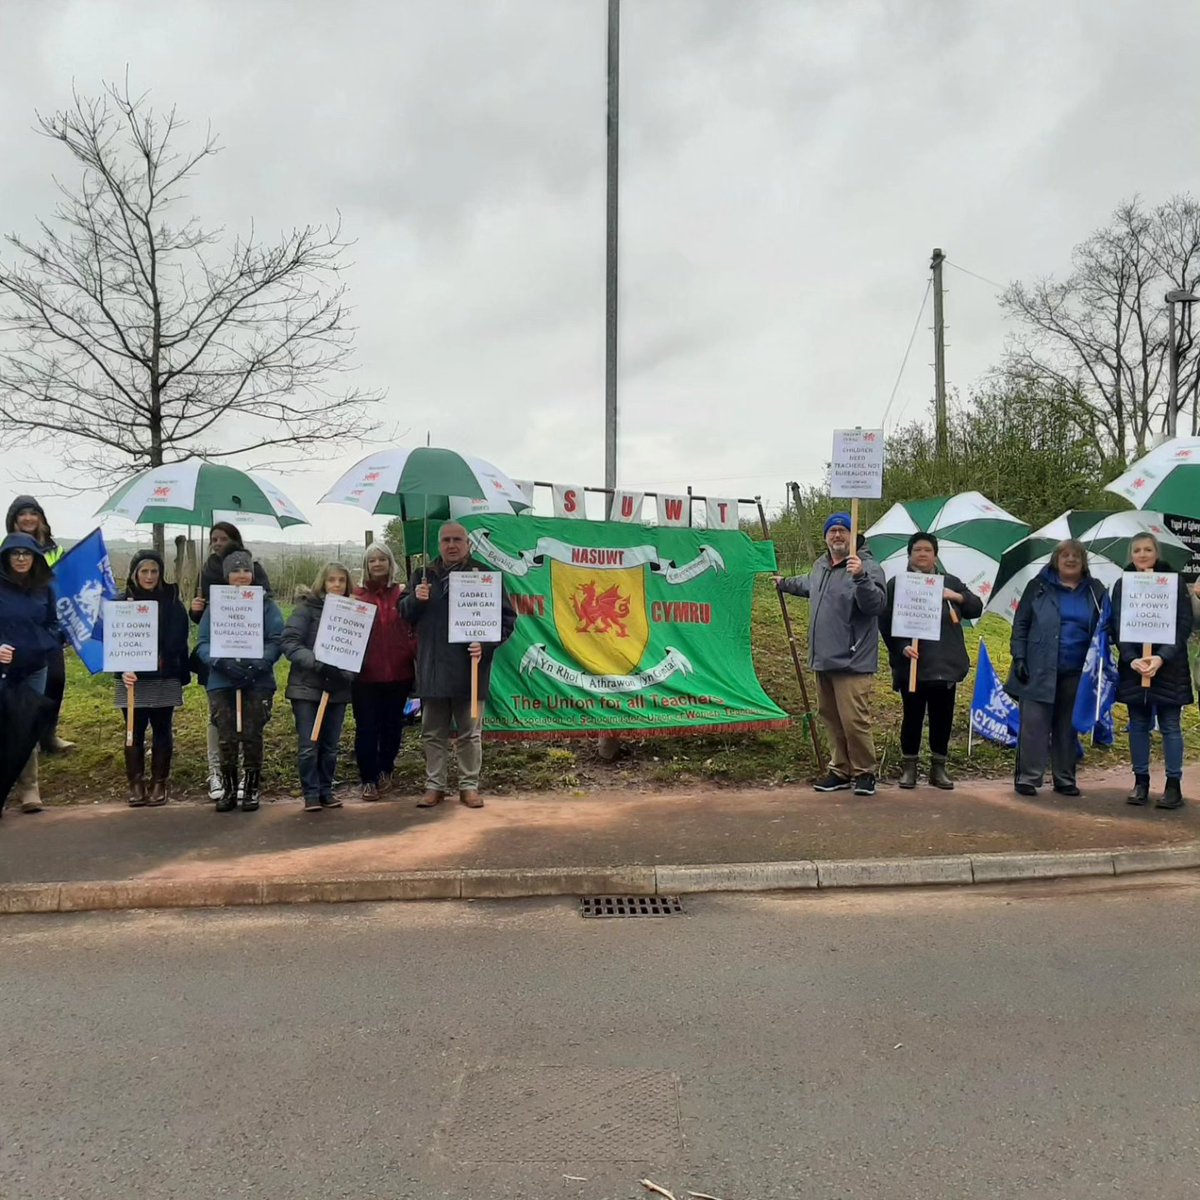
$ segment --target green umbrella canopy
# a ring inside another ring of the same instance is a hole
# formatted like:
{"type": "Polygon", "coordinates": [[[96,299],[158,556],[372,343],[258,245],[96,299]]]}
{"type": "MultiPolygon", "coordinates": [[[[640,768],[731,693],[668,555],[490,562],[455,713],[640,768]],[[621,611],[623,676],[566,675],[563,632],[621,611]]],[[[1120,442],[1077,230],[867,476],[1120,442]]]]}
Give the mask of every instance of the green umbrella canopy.
{"type": "Polygon", "coordinates": [[[1182,570],[1191,560],[1191,550],[1165,528],[1160,512],[1113,512],[1093,510],[1070,510],[1010,548],[1002,557],[988,608],[1011,621],[1026,586],[1048,563],[1055,549],[1065,539],[1079,540],[1088,551],[1090,572],[1110,589],[1130,561],[1130,543],[1138,533],[1152,532],[1159,542],[1161,558],[1177,570],[1182,570]]]}
{"type": "Polygon", "coordinates": [[[258,475],[226,465],[193,459],[148,469],[134,476],[114,492],[97,511],[97,515],[108,514],[119,515],[139,524],[212,525],[216,514],[239,523],[275,525],[280,528],[308,523],[296,505],[276,486],[258,475]]]}
{"type": "Polygon", "coordinates": [[[912,534],[921,531],[935,533],[939,543],[939,568],[958,577],[985,600],[989,597],[1002,553],[1028,533],[1030,527],[977,492],[967,492],[948,497],[937,497],[894,504],[865,534],[869,546],[889,579],[907,567],[907,543],[912,534]]]}
{"type": "Polygon", "coordinates": [[[478,512],[515,512],[531,507],[517,484],[490,462],[440,447],[388,448],[364,458],[342,475],[319,502],[348,504],[375,513],[410,520],[443,520],[478,512]]]}
{"type": "Polygon", "coordinates": [[[1127,499],[1139,509],[1151,509],[1157,512],[1200,519],[1200,437],[1170,439],[1138,460],[1123,474],[1104,488],[1127,499]]]}

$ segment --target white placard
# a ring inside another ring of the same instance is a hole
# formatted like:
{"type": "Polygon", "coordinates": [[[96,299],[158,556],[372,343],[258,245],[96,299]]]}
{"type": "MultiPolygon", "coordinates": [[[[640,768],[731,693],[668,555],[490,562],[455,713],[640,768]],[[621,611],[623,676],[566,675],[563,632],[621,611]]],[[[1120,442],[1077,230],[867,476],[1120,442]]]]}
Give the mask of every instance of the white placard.
{"type": "Polygon", "coordinates": [[[895,577],[891,625],[893,637],[933,641],[940,640],[944,599],[944,576],[904,570],[895,577]]]}
{"type": "Polygon", "coordinates": [[[882,429],[852,429],[834,430],[830,495],[834,498],[881,498],[884,461],[884,435],[882,429]]]}
{"type": "Polygon", "coordinates": [[[264,614],[263,587],[255,585],[240,587],[214,584],[210,589],[208,613],[209,621],[209,659],[242,659],[261,660],[264,656],[263,618],[264,614]]]}
{"type": "Polygon", "coordinates": [[[1148,643],[1172,644],[1176,641],[1178,590],[1178,576],[1173,573],[1152,572],[1126,572],[1122,575],[1119,641],[1141,645],[1148,643]]]}
{"type": "Polygon", "coordinates": [[[375,604],[352,598],[326,594],[313,651],[317,661],[355,674],[361,670],[377,609],[375,604]]]}
{"type": "Polygon", "coordinates": [[[497,642],[501,640],[502,595],[501,586],[502,578],[500,572],[482,571],[456,571],[449,574],[447,578],[449,604],[449,643],[497,642]]]}
{"type": "Polygon", "coordinates": [[[103,601],[103,671],[113,673],[157,671],[159,664],[158,636],[159,606],[157,601],[135,600],[103,601]]]}

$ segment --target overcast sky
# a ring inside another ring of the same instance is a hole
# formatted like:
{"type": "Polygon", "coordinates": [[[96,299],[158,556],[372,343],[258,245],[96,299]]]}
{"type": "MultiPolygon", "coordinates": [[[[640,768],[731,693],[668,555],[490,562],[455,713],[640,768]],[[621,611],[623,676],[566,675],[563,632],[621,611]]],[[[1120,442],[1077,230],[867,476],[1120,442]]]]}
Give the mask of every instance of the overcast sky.
{"type": "MultiPolygon", "coordinates": [[[[1135,191],[1154,204],[1181,190],[1200,192],[1194,143],[1200,11],[1192,0],[893,0],[624,0],[622,17],[620,485],[783,499],[785,480],[819,483],[834,426],[881,422],[926,285],[930,248],[942,245],[951,262],[1000,283],[1064,270],[1071,247],[1135,191]]],[[[154,0],[2,0],[0,13],[0,226],[25,233],[52,202],[51,172],[65,169],[63,151],[31,132],[32,117],[125,72],[163,108],[175,103],[200,135],[209,121],[225,146],[190,188],[196,207],[213,224],[270,231],[341,215],[356,244],[348,280],[359,332],[357,382],[389,391],[382,416],[407,442],[449,445],[490,458],[513,476],[586,484],[603,483],[605,120],[605,0],[287,0],[154,0]]],[[[965,393],[1001,355],[1006,331],[990,284],[947,268],[948,381],[965,393]]],[[[355,536],[373,521],[352,509],[313,502],[366,448],[277,479],[310,516],[317,537],[355,536]]],[[[932,391],[931,310],[927,309],[888,423],[925,413],[932,391]]],[[[56,531],[85,533],[100,497],[56,500],[43,488],[56,531]]],[[[31,469],[11,454],[1,470],[10,489],[25,489],[31,469]]]]}

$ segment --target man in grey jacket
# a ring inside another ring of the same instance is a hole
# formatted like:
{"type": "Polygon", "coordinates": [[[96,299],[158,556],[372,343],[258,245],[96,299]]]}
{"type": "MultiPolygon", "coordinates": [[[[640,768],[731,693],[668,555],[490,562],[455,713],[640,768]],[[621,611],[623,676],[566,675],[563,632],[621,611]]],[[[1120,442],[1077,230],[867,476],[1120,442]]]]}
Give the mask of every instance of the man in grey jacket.
{"type": "Polygon", "coordinates": [[[775,579],[784,593],[810,598],[808,662],[817,680],[819,713],[831,746],[830,773],[814,785],[819,792],[853,789],[856,795],[869,796],[875,793],[876,753],[872,734],[869,701],[879,659],[879,617],[887,605],[885,576],[868,549],[855,550],[851,546],[851,517],[845,512],[831,514],[823,529],[828,552],[815,563],[809,575],[775,579]]]}

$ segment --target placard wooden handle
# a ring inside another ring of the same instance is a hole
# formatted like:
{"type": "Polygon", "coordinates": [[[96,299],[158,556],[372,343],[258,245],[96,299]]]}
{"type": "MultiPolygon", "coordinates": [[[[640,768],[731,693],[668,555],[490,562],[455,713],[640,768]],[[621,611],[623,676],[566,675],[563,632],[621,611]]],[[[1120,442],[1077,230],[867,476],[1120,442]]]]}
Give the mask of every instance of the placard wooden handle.
{"type": "MultiPolygon", "coordinates": [[[[1152,656],[1152,643],[1143,643],[1143,658],[1148,658],[1152,656]]],[[[1142,675],[1142,688],[1150,688],[1152,681],[1152,677],[1148,675],[1142,675]]]]}
{"type": "Polygon", "coordinates": [[[312,731],[310,740],[315,744],[319,739],[320,733],[325,715],[329,699],[329,693],[323,691],[321,696],[312,731]]]}
{"type": "MultiPolygon", "coordinates": [[[[908,689],[910,694],[916,692],[917,688],[918,659],[915,657],[910,659],[909,680],[908,689]]],[[[918,638],[912,638],[910,645],[913,650],[918,652],[918,638]]]]}
{"type": "Polygon", "coordinates": [[[134,745],[134,723],[135,701],[135,684],[130,683],[126,685],[127,695],[126,737],[125,744],[128,748],[134,745]]]}

